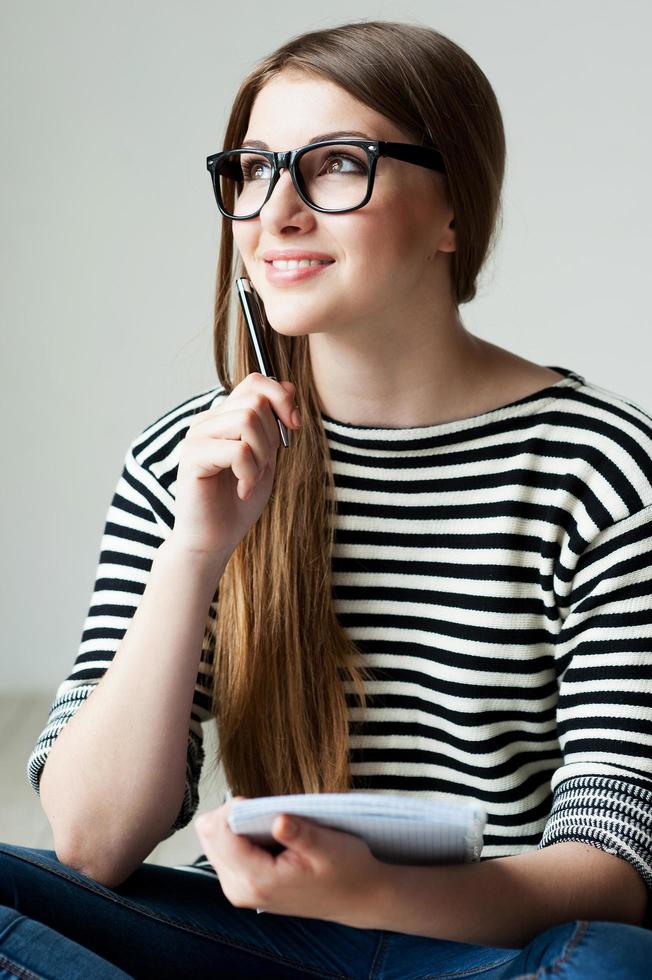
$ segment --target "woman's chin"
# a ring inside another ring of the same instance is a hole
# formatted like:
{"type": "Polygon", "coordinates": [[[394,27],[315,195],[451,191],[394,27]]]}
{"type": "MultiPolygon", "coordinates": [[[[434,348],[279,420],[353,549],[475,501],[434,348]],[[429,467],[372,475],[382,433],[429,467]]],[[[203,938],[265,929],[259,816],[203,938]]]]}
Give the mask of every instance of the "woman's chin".
{"type": "Polygon", "coordinates": [[[279,323],[274,322],[268,315],[268,320],[275,333],[290,338],[304,336],[315,332],[319,332],[323,329],[321,325],[315,326],[311,329],[304,321],[295,324],[290,323],[286,320],[279,323]]]}
{"type": "Polygon", "coordinates": [[[268,322],[276,333],[289,337],[302,336],[311,333],[323,331],[330,318],[326,313],[316,311],[314,302],[306,305],[302,310],[304,304],[293,302],[275,302],[265,303],[265,311],[268,322]]]}

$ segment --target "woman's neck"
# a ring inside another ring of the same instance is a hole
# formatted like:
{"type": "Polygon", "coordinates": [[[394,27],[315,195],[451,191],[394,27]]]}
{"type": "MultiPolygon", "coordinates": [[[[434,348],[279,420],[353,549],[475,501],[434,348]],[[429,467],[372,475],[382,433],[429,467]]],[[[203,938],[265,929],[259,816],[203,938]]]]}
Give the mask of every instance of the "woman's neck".
{"type": "Polygon", "coordinates": [[[385,335],[378,324],[373,337],[356,335],[357,343],[350,333],[314,333],[309,337],[312,376],[322,411],[331,418],[357,425],[395,428],[432,425],[468,417],[499,407],[557,381],[561,375],[473,335],[455,318],[429,325],[428,330],[402,329],[400,342],[396,338],[396,329],[385,335]]]}

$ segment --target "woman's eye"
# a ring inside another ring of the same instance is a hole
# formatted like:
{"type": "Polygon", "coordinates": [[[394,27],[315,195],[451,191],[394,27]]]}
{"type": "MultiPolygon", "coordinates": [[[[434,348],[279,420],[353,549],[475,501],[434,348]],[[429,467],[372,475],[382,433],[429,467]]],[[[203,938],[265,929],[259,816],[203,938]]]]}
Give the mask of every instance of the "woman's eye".
{"type": "Polygon", "coordinates": [[[252,161],[244,161],[242,164],[243,175],[245,180],[257,180],[266,175],[263,172],[265,168],[269,168],[269,163],[265,160],[256,160],[252,161]]]}
{"type": "Polygon", "coordinates": [[[325,163],[325,169],[327,174],[358,174],[366,172],[367,167],[365,162],[343,154],[332,154],[327,159],[325,163]]]}

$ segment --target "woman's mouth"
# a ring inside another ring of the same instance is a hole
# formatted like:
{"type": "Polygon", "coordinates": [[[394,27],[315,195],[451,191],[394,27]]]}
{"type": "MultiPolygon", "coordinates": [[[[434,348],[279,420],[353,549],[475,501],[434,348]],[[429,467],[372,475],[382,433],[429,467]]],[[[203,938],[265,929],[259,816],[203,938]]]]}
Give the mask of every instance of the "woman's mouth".
{"type": "Polygon", "coordinates": [[[291,260],[279,260],[265,261],[267,280],[273,284],[281,285],[286,284],[292,284],[317,275],[329,266],[334,264],[334,260],[290,259],[291,260]]]}

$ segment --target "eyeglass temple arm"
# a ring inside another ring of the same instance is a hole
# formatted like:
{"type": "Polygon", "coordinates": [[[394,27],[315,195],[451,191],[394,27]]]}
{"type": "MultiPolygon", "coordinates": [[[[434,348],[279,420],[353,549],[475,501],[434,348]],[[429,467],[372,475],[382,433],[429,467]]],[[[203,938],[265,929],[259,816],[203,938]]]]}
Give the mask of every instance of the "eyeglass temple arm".
{"type": "Polygon", "coordinates": [[[435,147],[421,146],[414,146],[406,143],[382,141],[377,141],[380,154],[407,162],[413,163],[446,173],[446,167],[441,154],[435,147]]]}

